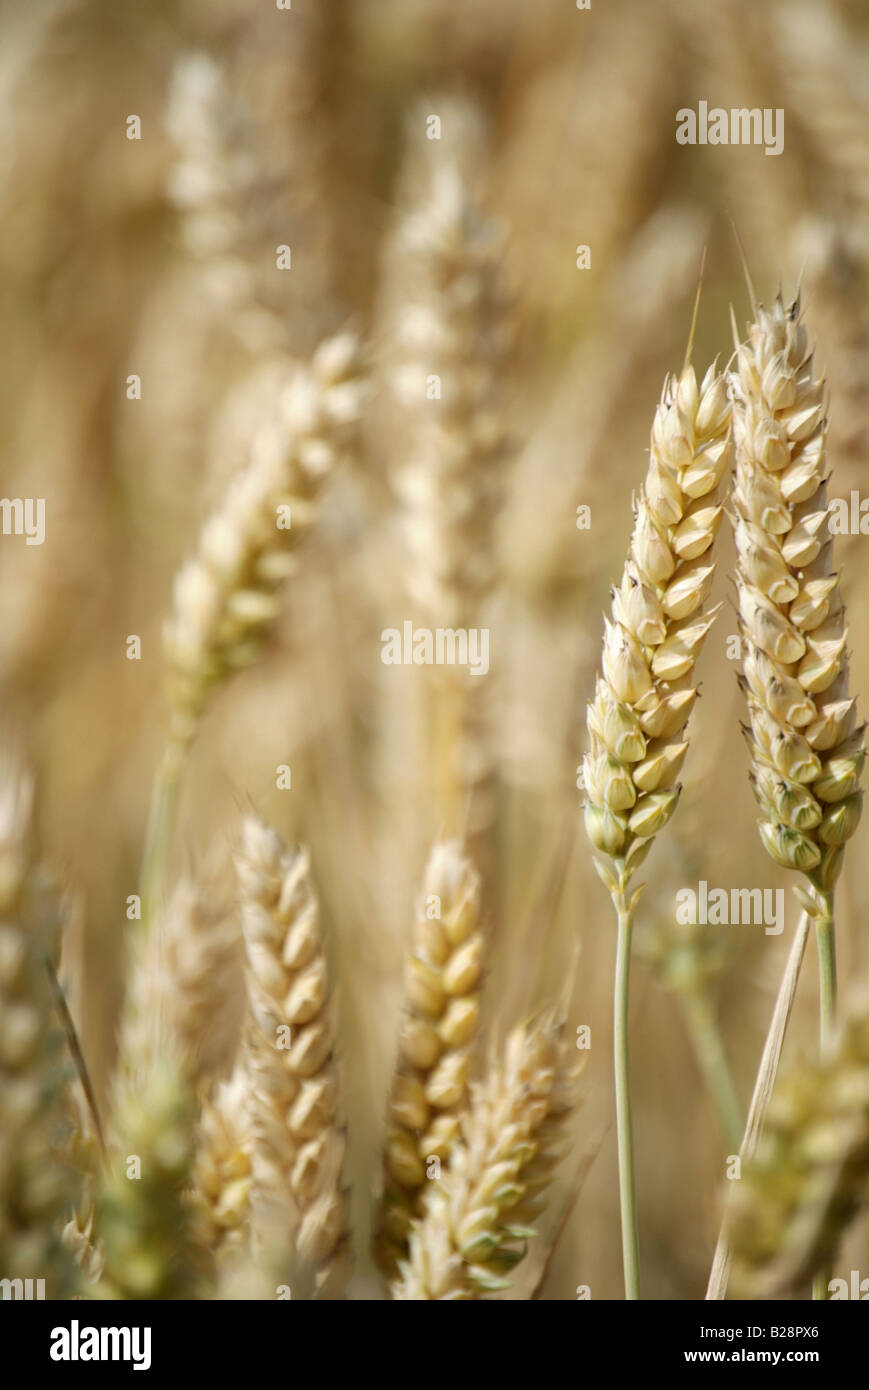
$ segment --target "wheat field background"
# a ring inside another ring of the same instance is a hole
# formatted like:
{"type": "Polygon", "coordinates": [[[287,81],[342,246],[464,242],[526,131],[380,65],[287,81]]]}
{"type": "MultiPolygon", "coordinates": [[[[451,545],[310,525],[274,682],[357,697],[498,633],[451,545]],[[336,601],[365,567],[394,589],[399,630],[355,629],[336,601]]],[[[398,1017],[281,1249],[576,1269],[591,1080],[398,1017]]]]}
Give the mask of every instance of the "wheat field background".
{"type": "MultiPolygon", "coordinates": [[[[307,849],[334,988],[353,1299],[388,1297],[371,1249],[414,905],[433,843],[463,834],[481,876],[483,1053],[537,1009],[562,999],[568,1037],[591,1030],[565,1155],[527,1255],[500,1298],[623,1297],[611,1044],[615,923],[585,835],[578,777],[610,593],[622,570],[663,380],[683,364],[703,264],[692,361],[725,367],[753,312],[742,257],[761,303],[797,294],[829,391],[830,497],[869,496],[869,6],[855,1],[617,0],[580,10],[567,0],[294,0],[289,10],[245,0],[40,0],[0,6],[0,434],[4,497],[45,498],[45,543],[0,536],[0,701],[4,742],[34,770],[39,852],[67,893],[61,979],[107,1130],[122,1050],[148,1047],[120,1024],[137,931],[127,912],[139,880],[153,780],[182,695],[168,683],[162,635],[179,573],[286,384],[324,342],[359,342],[353,365],[320,362],[320,385],[341,449],[323,429],[329,474],[259,647],[239,670],[214,672],[186,756],[161,891],[183,878],[204,885],[225,939],[220,989],[184,1015],[210,1058],[207,1080],[229,1076],[245,1003],[236,868],[241,854],[256,898],[274,846],[243,840],[251,815],[307,849]],[[434,667],[384,665],[381,633],[411,620],[490,631],[490,672],[457,693],[434,667]],[[678,145],[675,112],[700,103],[784,111],[784,149],[678,145]],[[468,379],[467,402],[434,426],[413,381],[428,346],[468,379]],[[457,341],[441,336],[439,286],[456,289],[453,256],[467,255],[476,298],[453,294],[457,341]],[[442,279],[424,269],[433,245],[442,279]]],[[[712,599],[724,603],[701,656],[679,807],[643,865],[631,981],[632,1089],[644,1297],[703,1299],[721,1218],[727,1143],[697,1055],[697,1012],[716,1020],[744,1117],[800,905],[758,837],[737,676],[733,541],[722,525],[712,599]],[[676,919],[676,893],[706,880],[710,887],[783,889],[787,920],[780,936],[753,925],[682,927],[676,919]]],[[[835,899],[841,997],[869,978],[865,824],[849,845],[835,899]]],[[[850,685],[865,710],[869,684],[869,533],[836,540],[849,631],[850,685]]],[[[782,1065],[807,1066],[817,1050],[817,960],[809,943],[782,1065]]],[[[869,1217],[857,1214],[838,1250],[835,1272],[869,1271],[869,1217]]]]}

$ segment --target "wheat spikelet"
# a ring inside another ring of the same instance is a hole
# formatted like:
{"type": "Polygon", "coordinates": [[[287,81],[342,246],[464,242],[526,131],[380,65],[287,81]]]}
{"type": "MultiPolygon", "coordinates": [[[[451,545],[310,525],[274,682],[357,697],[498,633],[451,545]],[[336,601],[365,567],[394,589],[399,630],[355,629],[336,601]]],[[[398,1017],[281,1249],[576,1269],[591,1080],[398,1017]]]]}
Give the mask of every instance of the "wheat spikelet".
{"type": "Polygon", "coordinates": [[[601,859],[595,863],[611,892],[622,891],[658,833],[673,814],[679,795],[678,774],[688,746],[683,732],[697,693],[693,672],[697,656],[715,615],[703,609],[715,572],[709,554],[722,516],[715,493],[730,463],[730,409],[723,375],[711,366],[699,387],[691,365],[666,382],[652,427],[650,463],[644,487],[635,509],[635,523],[621,585],[613,592],[612,620],[605,620],[602,670],[588,714],[590,746],[584,760],[585,826],[598,853],[615,861],[615,872],[601,859]]]}
{"type": "Polygon", "coordinates": [[[568,1069],[563,1027],[550,1015],[515,1030],[508,1039],[503,1060],[492,1063],[484,1084],[474,1088],[473,1098],[462,1118],[462,1134],[441,1177],[431,1181],[422,1216],[412,1230],[409,1256],[394,1287],[394,1297],[401,1301],[438,1300],[471,1300],[509,1286],[503,1277],[522,1257],[521,1243],[534,1233],[533,1224],[546,1203],[546,1194],[564,1147],[564,1126],[576,1104],[576,1072],[568,1069]]]}
{"type": "Polygon", "coordinates": [[[96,1203],[100,1177],[101,1152],[93,1117],[89,1110],[79,1080],[74,1080],[68,1085],[65,1100],[67,1114],[64,1156],[76,1178],[78,1190],[75,1202],[61,1226],[61,1239],[74,1261],[85,1284],[96,1284],[102,1276],[105,1252],[95,1234],[96,1203]]]}
{"type": "Polygon", "coordinates": [[[737,463],[733,526],[738,555],[737,586],[740,623],[746,651],[742,684],[749,707],[753,789],[762,813],[759,833],[768,852],[782,866],[803,871],[822,894],[831,892],[841,867],[844,843],[855,831],[862,807],[858,783],[865,757],[862,727],[857,727],[856,701],[848,695],[845,616],[837,574],[832,571],[832,542],[828,537],[826,426],[823,381],[816,376],[798,301],[787,308],[779,295],[771,310],[759,308],[747,342],[740,346],[733,382],[737,463]]]}
{"type": "Polygon", "coordinates": [[[243,1065],[238,1063],[231,1077],[217,1084],[212,1097],[204,1096],[197,1130],[192,1186],[192,1198],[194,1205],[194,1238],[203,1249],[220,1258],[241,1248],[247,1232],[251,1178],[251,1145],[246,1095],[247,1080],[243,1065]]]}
{"type": "Polygon", "coordinates": [[[385,1177],[379,1215],[378,1258],[384,1271],[393,1274],[400,1256],[406,1253],[411,1221],[417,1215],[426,1180],[426,1165],[433,1156],[445,1162],[459,1131],[459,1116],[467,1101],[471,1048],[478,1027],[484,942],[480,926],[480,878],[459,840],[436,843],[430,854],[417,907],[412,946],[405,977],[405,1002],[385,1148],[385,1177]]]}
{"type": "Polygon", "coordinates": [[[251,1199],[255,1238],[267,1254],[282,1240],[291,1239],[301,1269],[315,1271],[315,1290],[329,1296],[339,1293],[349,1273],[346,1200],[340,1183],[346,1142],[338,1120],[338,1076],[329,1006],[326,960],[320,939],[319,908],[311,885],[308,852],[287,849],[275,833],[252,816],[245,821],[237,865],[242,901],[250,1019],[245,1042],[252,1148],[251,1199]]]}
{"type": "Polygon", "coordinates": [[[735,1184],[728,1227],[733,1253],[732,1288],[737,1297],[784,1297],[796,1295],[815,1270],[830,1261],[845,1230],[865,1198],[869,1179],[869,1016],[864,1007],[845,1022],[833,1054],[821,1064],[802,1066],[781,1079],[768,1109],[765,1131],[753,1161],[744,1169],[741,1182],[735,1184]]]}
{"type": "Polygon", "coordinates": [[[191,1216],[183,1192],[189,1181],[193,1147],[193,1098],[180,1058],[172,1057],[168,1044],[136,1082],[119,1089],[113,1114],[114,1145],[97,1203],[96,1232],[104,1248],[104,1270],[93,1296],[103,1299],[137,1299],[160,1300],[194,1297],[200,1275],[191,1234],[191,1216]]]}
{"type": "Polygon", "coordinates": [[[63,1154],[64,1086],[67,1079],[60,1052],[61,1036],[53,1011],[46,966],[58,953],[61,919],[57,902],[36,862],[33,826],[33,781],[5,752],[0,763],[0,1271],[12,1278],[45,1278],[53,1298],[68,1295],[72,1264],[55,1230],[72,1196],[74,1178],[63,1154]]]}
{"type": "Polygon", "coordinates": [[[317,497],[347,441],[349,430],[358,418],[362,396],[356,340],[348,333],[324,342],[314,356],[310,371],[298,371],[291,377],[271,419],[263,420],[253,439],[249,459],[202,530],[196,556],[185,564],[175,579],[173,610],[164,628],[164,648],[168,665],[173,738],[183,747],[192,737],[212,686],[229,672],[250,662],[257,653],[265,630],[278,612],[277,589],[296,567],[296,545],[313,518],[317,497]]]}

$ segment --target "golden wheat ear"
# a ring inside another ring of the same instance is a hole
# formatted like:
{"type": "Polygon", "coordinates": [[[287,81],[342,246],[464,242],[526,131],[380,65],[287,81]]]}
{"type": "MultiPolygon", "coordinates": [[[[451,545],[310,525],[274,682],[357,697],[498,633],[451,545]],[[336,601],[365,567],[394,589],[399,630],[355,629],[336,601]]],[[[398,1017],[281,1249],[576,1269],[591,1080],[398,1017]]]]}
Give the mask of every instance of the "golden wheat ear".
{"type": "Polygon", "coordinates": [[[688,359],[680,374],[667,380],[653,421],[648,472],[638,501],[628,558],[605,625],[601,672],[587,716],[589,747],[583,762],[586,830],[596,851],[595,866],[611,896],[619,922],[615,973],[614,1036],[623,1258],[626,1298],[640,1298],[639,1248],[634,1174],[628,1033],[629,972],[633,916],[642,887],[629,891],[632,876],[675,811],[681,788],[678,778],[688,747],[685,728],[698,692],[694,665],[717,612],[706,607],[715,571],[710,553],[723,515],[717,492],[731,464],[731,410],[724,376],[713,363],[700,383],[688,359]]]}
{"type": "Polygon", "coordinates": [[[310,1280],[312,1297],[339,1297],[350,1275],[350,1255],[347,1202],[342,1183],[346,1140],[338,1114],[339,1080],[325,956],[320,933],[319,906],[312,886],[308,852],[286,848],[274,831],[252,816],[245,821],[237,863],[247,961],[246,974],[250,1015],[244,1045],[248,1082],[251,1153],[251,1196],[253,1239],[267,1262],[275,1257],[277,1244],[283,1239],[294,1252],[298,1280],[310,1280]]]}
{"type": "Polygon", "coordinates": [[[780,865],[805,873],[812,887],[814,916],[839,877],[846,840],[855,832],[862,808],[859,781],[865,757],[862,726],[857,725],[856,700],[849,695],[845,615],[828,527],[825,386],[816,372],[798,301],[787,307],[779,296],[770,310],[760,308],[739,351],[733,385],[737,460],[733,528],[738,558],[736,578],[740,621],[745,650],[743,687],[749,708],[753,787],[762,814],[759,833],[768,852],[780,865]]]}
{"type": "Polygon", "coordinates": [[[186,757],[211,695],[231,674],[255,661],[279,611],[279,590],[299,565],[298,546],[314,521],[325,484],[353,440],[364,394],[358,340],[349,331],[322,343],[308,368],[291,371],[269,415],[260,421],[250,442],[248,457],[200,532],[195,552],[174,578],[172,607],[163,629],[170,718],[167,742],[154,781],[142,866],[143,921],[150,923],[161,906],[180,781],[186,757]]]}
{"type": "Polygon", "coordinates": [[[462,1135],[441,1175],[430,1180],[421,1218],[412,1227],[409,1254],[392,1289],[398,1301],[473,1300],[509,1287],[508,1273],[523,1257],[527,1240],[535,1234],[535,1223],[546,1202],[553,1175],[566,1147],[565,1127],[577,1104],[577,1067],[568,1058],[563,1020],[549,1012],[511,1032],[502,1058],[493,1061],[482,1084],[475,1089],[462,1121],[462,1135]]]}
{"type": "Polygon", "coordinates": [[[412,945],[405,972],[405,1000],[385,1143],[383,1189],[376,1220],[375,1249],[382,1271],[391,1277],[407,1250],[412,1220],[419,1215],[431,1161],[446,1162],[459,1132],[459,1116],[467,1101],[472,1049],[478,1027],[484,943],[480,920],[480,877],[458,841],[444,841],[434,845],[427,864],[415,919],[412,945]]]}
{"type": "Polygon", "coordinates": [[[692,366],[667,381],[653,424],[649,468],[637,506],[630,550],[620,585],[614,590],[611,617],[605,621],[602,669],[588,713],[589,750],[583,762],[588,835],[599,854],[598,870],[611,891],[625,891],[632,875],[648,851],[654,836],[672,816],[679,794],[678,775],[688,747],[684,731],[697,694],[694,666],[715,614],[705,607],[715,571],[710,552],[723,515],[716,492],[731,463],[730,410],[724,376],[712,366],[699,386],[692,366]]]}

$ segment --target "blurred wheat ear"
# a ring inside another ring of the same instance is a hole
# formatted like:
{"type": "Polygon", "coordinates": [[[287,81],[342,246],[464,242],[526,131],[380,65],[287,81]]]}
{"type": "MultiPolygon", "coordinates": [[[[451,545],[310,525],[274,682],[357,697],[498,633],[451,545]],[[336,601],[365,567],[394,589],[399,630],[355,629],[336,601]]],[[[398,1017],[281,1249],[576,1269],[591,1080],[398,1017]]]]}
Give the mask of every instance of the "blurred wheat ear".
{"type": "Polygon", "coordinates": [[[31,776],[5,748],[0,756],[0,1270],[13,1279],[45,1279],[49,1298],[68,1297],[74,1285],[74,1260],[60,1234],[63,1221],[77,1197],[69,1150],[64,1154],[65,1091],[70,1079],[47,971],[58,955],[61,923],[59,903],[38,861],[33,820],[34,783],[31,776]]]}
{"type": "Polygon", "coordinates": [[[813,1066],[803,1065],[781,1077],[767,1114],[764,1137],[736,1187],[728,1219],[728,1233],[733,1252],[732,1285],[736,1297],[797,1297],[820,1268],[826,1276],[823,1298],[829,1298],[833,1257],[843,1234],[862,1203],[869,1177],[869,1019],[864,1002],[847,1017],[827,1058],[813,1066]]]}
{"type": "Polygon", "coordinates": [[[507,1041],[504,1057],[491,1062],[486,1079],[475,1089],[461,1123],[461,1135],[441,1176],[430,1178],[422,1214],[411,1230],[409,1255],[393,1287],[393,1297],[400,1301],[469,1301],[509,1288],[508,1272],[523,1258],[525,1243],[535,1234],[534,1223],[545,1205],[554,1171],[565,1149],[565,1126],[577,1103],[577,1069],[569,1065],[563,1022],[550,1012],[514,1030],[507,1041]]]}
{"type": "Polygon", "coordinates": [[[460,1130],[460,1116],[467,1101],[472,1047],[478,1027],[484,944],[480,923],[480,878],[458,841],[437,843],[430,854],[417,907],[412,949],[405,969],[405,1003],[385,1141],[383,1192],[378,1210],[376,1250],[383,1273],[394,1275],[399,1259],[405,1255],[413,1217],[418,1216],[426,1185],[427,1167],[434,1158],[445,1164],[460,1130]]]}
{"type": "Polygon", "coordinates": [[[164,650],[167,663],[170,725],[163,758],[155,776],[142,867],[143,918],[148,923],[161,905],[180,779],[189,747],[214,688],[254,660],[279,609],[279,588],[298,566],[297,545],[315,517],[318,496],[346,447],[358,420],[363,392],[357,339],[347,332],[320,345],[309,369],[291,373],[270,418],[260,423],[251,442],[249,460],[232,481],[220,505],[203,526],[194,558],[186,562],[175,579],[173,606],[164,628],[164,650]]]}
{"type": "MultiPolygon", "coordinates": [[[[432,628],[468,630],[485,625],[501,575],[497,527],[506,491],[509,454],[506,381],[513,330],[502,228],[483,211],[479,191],[485,167],[483,124],[478,110],[469,102],[443,96],[434,101],[444,126],[440,140],[423,139],[427,119],[421,106],[409,121],[403,195],[409,207],[394,231],[386,264],[388,308],[395,344],[389,377],[402,453],[393,477],[405,560],[404,583],[415,614],[432,628]]],[[[495,759],[491,731],[492,703],[488,689],[492,678],[472,679],[458,667],[442,667],[433,674],[428,715],[438,821],[450,836],[466,831],[470,852],[483,878],[485,902],[494,896],[495,759]]]]}
{"type": "Polygon", "coordinates": [[[254,818],[246,819],[237,865],[241,892],[250,1016],[244,1039],[251,1143],[251,1198],[253,1239],[265,1262],[277,1258],[282,1240],[295,1251],[294,1282],[312,1282],[316,1297],[340,1297],[351,1270],[346,1196],[342,1184],[346,1137],[338,1115],[338,1074],[325,956],[320,938],[319,909],[312,887],[307,852],[288,850],[273,831],[254,818]]]}

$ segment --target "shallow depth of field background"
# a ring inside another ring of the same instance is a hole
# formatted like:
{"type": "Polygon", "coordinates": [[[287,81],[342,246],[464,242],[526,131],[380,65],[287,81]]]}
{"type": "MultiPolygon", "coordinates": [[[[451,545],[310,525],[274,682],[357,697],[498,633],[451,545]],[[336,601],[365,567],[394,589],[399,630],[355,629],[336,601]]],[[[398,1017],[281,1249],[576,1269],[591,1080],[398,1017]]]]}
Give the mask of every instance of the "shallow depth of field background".
{"type": "MultiPolygon", "coordinates": [[[[802,283],[806,315],[831,385],[832,495],[869,494],[869,5],[823,0],[595,0],[587,13],[566,0],[295,0],[287,13],[262,0],[36,0],[29,4],[0,5],[0,450],[3,496],[46,498],[47,536],[42,548],[0,537],[0,710],[40,774],[43,848],[80,893],[87,977],[79,1014],[97,1087],[109,1078],[124,959],[125,897],[135,891],[150,781],[162,730],[160,631],[176,570],[243,447],[273,360],[285,352],[304,358],[320,339],[351,320],[367,337],[374,382],[362,457],[335,480],[274,641],[259,664],[224,687],[210,710],[186,781],[175,868],[229,861],[241,811],[252,803],[284,833],[309,840],[341,992],[350,1153],[362,1293],[369,1288],[363,1244],[399,1005],[401,945],[434,824],[429,769],[412,716],[421,672],[380,665],[380,631],[407,618],[389,479],[403,448],[384,384],[389,240],[402,196],[408,118],[438,111],[457,93],[477,104],[489,143],[480,203],[503,222],[518,333],[503,396],[514,446],[501,531],[504,575],[490,619],[498,763],[499,910],[486,1007],[496,1033],[528,1005],[513,988],[538,974],[542,995],[559,989],[577,936],[582,949],[570,1027],[587,1022],[593,1035],[575,1152],[597,1153],[544,1285],[544,1299],[622,1296],[608,1020],[615,935],[610,903],[592,868],[575,781],[608,593],[623,560],[663,375],[682,364],[702,252],[707,260],[694,360],[699,368],[731,349],[729,303],[742,330],[750,309],[734,226],[761,300],[802,283]],[[283,327],[273,340],[248,328],[186,247],[168,194],[174,153],[164,122],[172,64],[193,49],[219,61],[258,177],[245,209],[250,262],[283,327]],[[784,149],[676,146],[675,111],[704,99],[712,105],[784,108],[784,149]],[[565,845],[573,851],[562,890],[550,904],[546,885],[565,845]],[[292,271],[274,270],[277,244],[292,245],[292,271]],[[292,765],[292,791],[275,790],[275,768],[292,765]],[[142,661],[125,660],[125,638],[141,635],[142,661]],[[125,399],[128,374],[142,376],[142,401],[125,399]],[[127,115],[142,117],[142,140],[125,139],[127,115]],[[578,504],[592,507],[591,530],[575,529],[578,504]],[[591,270],[576,270],[577,244],[591,246],[591,270]]],[[[715,1003],[745,1105],[797,910],[788,879],[761,850],[740,730],[741,701],[724,643],[736,628],[729,587],[730,542],[723,530],[716,590],[726,604],[704,650],[680,808],[646,861],[633,984],[635,1132],[646,1297],[701,1298],[717,1231],[723,1147],[669,980],[680,961],[673,897],[680,886],[784,887],[789,923],[779,938],[750,926],[704,929],[715,1003]]],[[[849,849],[837,902],[841,985],[869,972],[865,906],[869,870],[865,821],[849,849]]],[[[869,702],[869,535],[840,540],[851,635],[853,689],[869,702]]],[[[785,1058],[815,1050],[816,971],[810,948],[785,1058]]],[[[869,1271],[869,1222],[845,1243],[836,1272],[869,1271]]]]}

